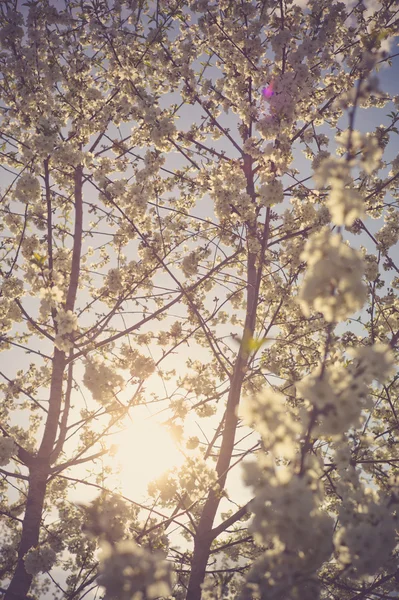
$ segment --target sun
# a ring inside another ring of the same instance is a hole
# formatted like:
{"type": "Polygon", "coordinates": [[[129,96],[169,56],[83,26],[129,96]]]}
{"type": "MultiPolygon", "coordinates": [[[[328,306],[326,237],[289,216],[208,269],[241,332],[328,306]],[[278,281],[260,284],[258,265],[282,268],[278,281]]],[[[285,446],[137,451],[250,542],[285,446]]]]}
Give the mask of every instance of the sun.
{"type": "Polygon", "coordinates": [[[125,428],[116,435],[113,442],[117,447],[114,459],[120,468],[121,483],[124,493],[137,496],[137,494],[146,496],[148,483],[162,475],[168,469],[180,467],[184,461],[184,456],[166,427],[149,416],[136,418],[132,415],[132,420],[126,419],[125,428]]]}

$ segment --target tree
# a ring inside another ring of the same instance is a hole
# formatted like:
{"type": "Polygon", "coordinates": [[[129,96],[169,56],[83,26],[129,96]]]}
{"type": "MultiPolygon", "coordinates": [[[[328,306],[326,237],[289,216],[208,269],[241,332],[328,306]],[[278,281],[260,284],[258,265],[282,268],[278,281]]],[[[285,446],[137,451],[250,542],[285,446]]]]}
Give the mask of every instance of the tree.
{"type": "Polygon", "coordinates": [[[290,600],[391,598],[398,586],[398,386],[399,298],[395,248],[399,239],[398,200],[399,158],[392,153],[399,119],[399,100],[384,93],[375,72],[393,65],[392,42],[398,34],[398,8],[393,0],[349,4],[312,0],[304,7],[285,0],[156,0],[27,1],[5,0],[1,4],[1,152],[5,186],[2,192],[1,297],[2,401],[0,411],[1,537],[0,569],[4,599],[44,598],[47,592],[69,600],[90,596],[124,599],[169,597],[191,600],[232,597],[290,600]],[[165,411],[165,421],[187,456],[184,464],[151,483],[147,504],[123,496],[109,484],[112,465],[108,437],[142,406],[165,411]],[[362,130],[364,108],[382,108],[383,125],[362,130]],[[234,476],[241,464],[254,499],[243,504],[234,476]],[[70,490],[89,488],[99,492],[93,501],[71,502],[70,490]],[[198,436],[185,437],[189,419],[198,421],[198,436]]]}

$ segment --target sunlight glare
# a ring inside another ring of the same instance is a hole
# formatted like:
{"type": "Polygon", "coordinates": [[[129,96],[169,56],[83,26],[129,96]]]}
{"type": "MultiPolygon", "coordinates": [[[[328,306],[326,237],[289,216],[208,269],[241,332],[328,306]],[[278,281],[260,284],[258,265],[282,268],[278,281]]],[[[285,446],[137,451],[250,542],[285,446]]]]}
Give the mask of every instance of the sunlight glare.
{"type": "Polygon", "coordinates": [[[170,468],[177,468],[183,464],[184,457],[166,427],[149,418],[139,419],[132,417],[132,422],[126,420],[126,428],[120,431],[114,439],[114,443],[118,448],[115,455],[115,460],[120,466],[120,473],[121,483],[126,494],[130,491],[146,495],[148,483],[159,477],[170,468]]]}

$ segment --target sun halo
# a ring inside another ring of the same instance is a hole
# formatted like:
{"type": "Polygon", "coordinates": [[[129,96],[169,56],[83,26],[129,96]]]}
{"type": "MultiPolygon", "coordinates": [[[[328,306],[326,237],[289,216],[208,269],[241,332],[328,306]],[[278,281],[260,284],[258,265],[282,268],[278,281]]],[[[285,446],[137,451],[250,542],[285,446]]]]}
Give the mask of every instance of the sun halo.
{"type": "Polygon", "coordinates": [[[119,432],[113,441],[117,448],[114,459],[120,468],[121,483],[126,493],[131,492],[147,495],[147,487],[150,482],[158,478],[169,469],[180,467],[184,461],[184,456],[168,429],[162,424],[147,416],[146,418],[133,418],[125,422],[126,427],[119,432]]]}

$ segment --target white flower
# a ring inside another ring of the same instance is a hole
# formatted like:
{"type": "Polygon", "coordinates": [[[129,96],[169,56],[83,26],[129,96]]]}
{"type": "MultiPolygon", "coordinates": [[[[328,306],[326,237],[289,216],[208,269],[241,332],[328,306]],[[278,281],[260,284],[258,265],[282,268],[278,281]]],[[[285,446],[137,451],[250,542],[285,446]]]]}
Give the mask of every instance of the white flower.
{"type": "Polygon", "coordinates": [[[337,557],[342,566],[348,568],[348,575],[356,576],[373,575],[386,563],[395,547],[396,543],[396,518],[389,507],[390,501],[381,497],[373,490],[364,488],[355,471],[353,483],[341,480],[339,487],[339,492],[343,499],[340,512],[340,526],[334,534],[334,544],[337,557]]]}
{"type": "Polygon", "coordinates": [[[366,279],[373,282],[377,279],[379,273],[378,260],[376,256],[371,254],[367,254],[364,256],[365,264],[365,275],[366,279]]]}
{"type": "Polygon", "coordinates": [[[62,336],[66,334],[71,333],[78,328],[78,322],[76,314],[69,310],[66,311],[60,308],[55,319],[58,325],[58,334],[62,336]]]}
{"type": "Polygon", "coordinates": [[[198,444],[199,444],[199,440],[197,436],[191,436],[193,437],[189,437],[186,444],[187,449],[193,449],[197,448],[198,444]]]}
{"type": "Polygon", "coordinates": [[[90,505],[86,507],[85,530],[95,536],[105,536],[106,540],[114,542],[121,540],[126,534],[126,530],[130,516],[128,506],[121,498],[116,495],[108,494],[104,493],[92,501],[90,505]]]}
{"type": "Polygon", "coordinates": [[[112,291],[120,291],[123,287],[123,281],[121,269],[113,268],[108,271],[108,273],[106,279],[106,286],[112,291]]]}
{"type": "Polygon", "coordinates": [[[360,219],[364,217],[364,202],[360,193],[351,187],[347,187],[341,182],[336,182],[331,190],[327,199],[326,204],[330,213],[332,222],[340,227],[342,225],[351,226],[356,219],[360,219]]]}
{"type": "Polygon", "coordinates": [[[19,178],[16,185],[15,191],[15,195],[17,199],[25,203],[39,201],[41,194],[41,189],[39,181],[35,176],[29,173],[23,173],[19,178]]]}
{"type": "Polygon", "coordinates": [[[299,423],[293,420],[286,408],[285,399],[283,395],[270,389],[266,389],[256,395],[246,398],[242,406],[241,410],[245,423],[257,430],[261,435],[266,446],[271,449],[276,455],[291,458],[295,455],[296,449],[295,441],[296,437],[300,431],[300,427],[299,423]]]}
{"type": "Polygon", "coordinates": [[[98,360],[87,360],[83,380],[84,385],[89,389],[92,394],[93,398],[103,404],[107,404],[115,397],[116,391],[124,386],[124,380],[115,370],[98,360]]]}
{"type": "Polygon", "coordinates": [[[66,337],[60,335],[56,335],[54,339],[54,344],[57,348],[59,350],[62,352],[68,353],[71,348],[73,348],[73,344],[71,340],[66,337]]]}
{"type": "Polygon", "coordinates": [[[13,455],[17,453],[17,446],[14,441],[10,437],[6,437],[0,436],[0,466],[7,465],[10,461],[13,455]]]}
{"type": "Polygon", "coordinates": [[[322,150],[315,156],[312,162],[312,169],[317,170],[321,164],[322,161],[330,156],[330,152],[322,150]]]}
{"type": "Polygon", "coordinates": [[[389,173],[389,177],[391,177],[397,174],[399,170],[399,153],[393,160],[391,163],[391,169],[389,173]]]}
{"type": "Polygon", "coordinates": [[[24,291],[24,285],[23,281],[15,277],[11,276],[3,280],[1,287],[1,294],[3,297],[11,300],[17,298],[21,297],[24,291]]]}
{"type": "Polygon", "coordinates": [[[197,252],[193,251],[185,257],[182,262],[182,271],[186,277],[190,277],[197,274],[198,270],[198,266],[200,258],[199,254],[197,252]]]}
{"type": "Polygon", "coordinates": [[[247,239],[247,244],[248,252],[251,253],[256,254],[260,252],[262,247],[260,242],[259,241],[256,237],[248,236],[247,239]]]}
{"type": "Polygon", "coordinates": [[[25,554],[24,559],[25,568],[26,572],[32,575],[35,575],[41,572],[46,572],[50,571],[56,560],[56,553],[49,545],[45,545],[34,548],[32,548],[25,554]]]}
{"type": "Polygon", "coordinates": [[[168,596],[171,592],[171,566],[158,555],[150,553],[132,541],[121,541],[112,546],[104,543],[100,564],[100,573],[97,582],[106,589],[105,600],[116,598],[120,600],[132,600],[132,598],[140,598],[144,596],[150,600],[164,596],[168,596]]]}
{"type": "Polygon", "coordinates": [[[377,343],[372,346],[364,346],[357,348],[352,348],[348,349],[348,353],[355,359],[358,361],[358,368],[362,370],[362,376],[369,384],[375,379],[381,383],[383,383],[388,377],[394,373],[395,369],[395,359],[394,354],[388,345],[381,343],[377,343]]]}
{"type": "Polygon", "coordinates": [[[126,345],[122,345],[121,350],[121,368],[128,369],[133,377],[139,379],[147,379],[155,370],[155,364],[153,359],[145,356],[136,350],[126,345]]]}
{"type": "Polygon", "coordinates": [[[352,426],[356,427],[360,425],[362,411],[369,403],[368,391],[364,376],[352,366],[345,368],[338,364],[325,369],[322,379],[320,376],[320,367],[300,381],[296,383],[296,387],[301,396],[318,410],[317,424],[314,430],[320,435],[326,435],[332,437],[339,437],[352,426]]]}
{"type": "MultiPolygon", "coordinates": [[[[322,485],[320,481],[321,470],[316,459],[305,460],[306,472],[302,475],[293,474],[291,464],[286,467],[276,467],[270,457],[261,452],[258,455],[258,464],[253,469],[252,484],[256,491],[256,495],[250,506],[254,516],[250,529],[254,535],[255,541],[268,548],[253,565],[247,577],[247,584],[239,600],[249,600],[253,598],[252,590],[262,590],[262,596],[254,596],[276,600],[283,598],[305,598],[310,600],[317,597],[314,589],[302,590],[300,595],[290,595],[290,591],[294,588],[298,591],[299,580],[317,570],[330,555],[332,550],[333,519],[318,508],[323,496],[322,485]]],[[[245,464],[246,471],[252,464],[245,464]]]]}
{"type": "Polygon", "coordinates": [[[399,239],[399,212],[395,209],[393,207],[389,207],[386,212],[384,217],[385,223],[381,229],[375,235],[376,238],[380,245],[385,249],[389,248],[397,243],[399,239]]]}
{"type": "Polygon", "coordinates": [[[41,288],[39,292],[39,296],[40,298],[44,298],[48,300],[56,303],[57,302],[62,302],[63,298],[63,292],[56,286],[54,286],[50,288],[41,288]]]}
{"type": "Polygon", "coordinates": [[[349,447],[347,443],[337,444],[334,454],[334,462],[336,466],[338,471],[346,468],[350,465],[351,457],[351,452],[349,447]]]}
{"type": "Polygon", "coordinates": [[[282,202],[284,198],[283,191],[283,186],[280,181],[276,179],[269,183],[270,184],[265,184],[260,187],[258,192],[260,197],[261,205],[264,206],[272,206],[282,202]]]}
{"type": "Polygon", "coordinates": [[[372,174],[375,170],[379,166],[381,158],[383,154],[383,150],[380,146],[377,137],[374,135],[369,133],[364,135],[362,139],[363,143],[362,150],[362,157],[360,162],[361,166],[368,175],[372,174]]]}
{"type": "Polygon", "coordinates": [[[307,261],[308,269],[299,294],[299,301],[304,315],[309,316],[312,307],[317,311],[322,313],[325,319],[330,322],[343,320],[363,306],[367,296],[367,290],[362,280],[362,276],[364,272],[364,264],[361,254],[342,241],[340,234],[332,235],[326,227],[310,237],[300,258],[307,261]]]}
{"type": "Polygon", "coordinates": [[[44,320],[49,313],[51,309],[56,307],[58,303],[62,302],[64,298],[64,295],[61,289],[56,286],[49,288],[41,288],[39,292],[39,297],[41,298],[40,307],[40,315],[44,320]]]}
{"type": "MultiPolygon", "coordinates": [[[[344,225],[348,226],[352,225],[355,220],[364,216],[363,199],[360,193],[354,189],[352,179],[350,176],[350,165],[343,158],[327,157],[318,162],[314,177],[316,183],[320,188],[326,185],[330,185],[331,187],[326,204],[329,210],[333,223],[337,225],[344,225]]],[[[339,139],[342,143],[347,139],[341,135],[339,139]]]]}

